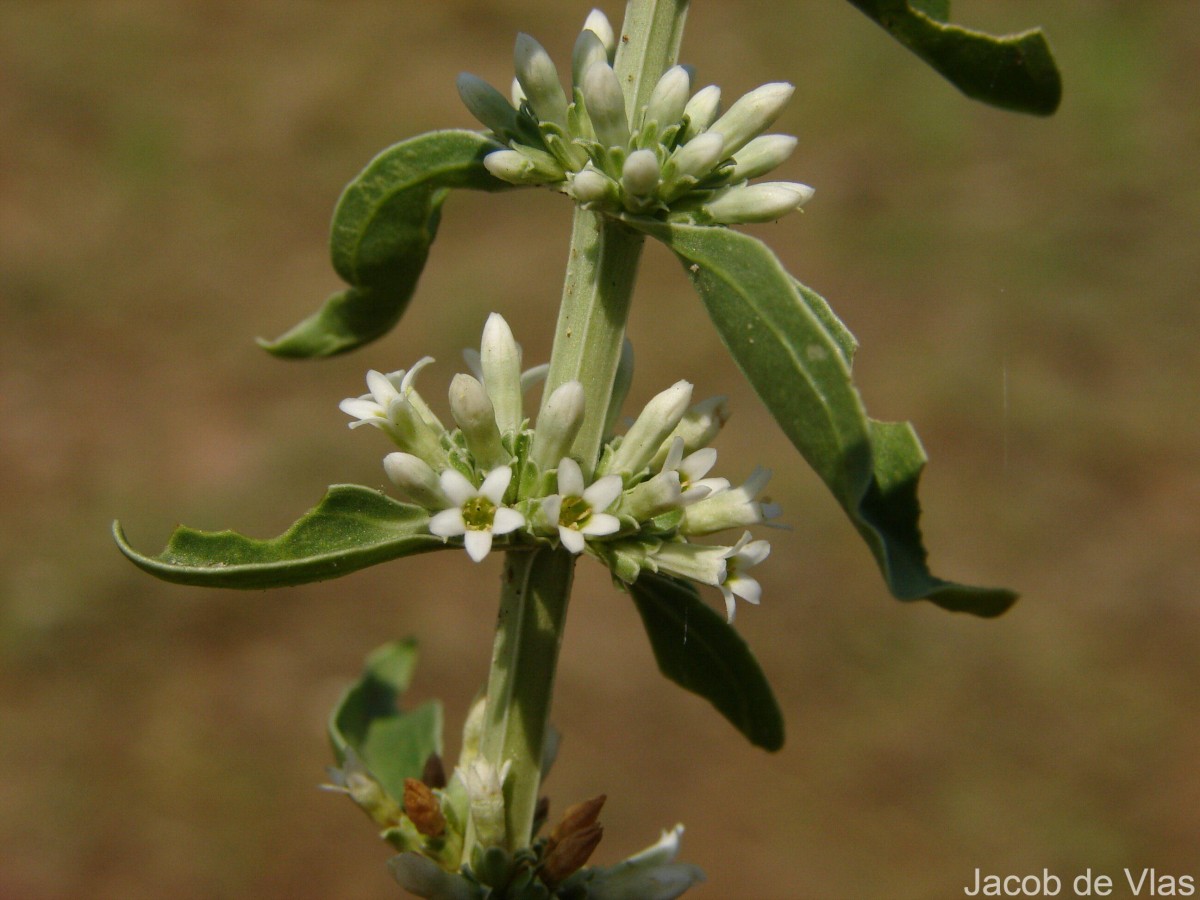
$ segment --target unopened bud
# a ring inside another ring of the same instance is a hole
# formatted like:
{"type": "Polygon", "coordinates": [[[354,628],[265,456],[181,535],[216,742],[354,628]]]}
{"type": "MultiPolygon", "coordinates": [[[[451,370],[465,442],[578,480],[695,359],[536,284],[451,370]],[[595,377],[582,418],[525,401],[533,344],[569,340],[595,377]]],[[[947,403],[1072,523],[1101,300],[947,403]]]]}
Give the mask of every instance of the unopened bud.
{"type": "Polygon", "coordinates": [[[602,473],[611,472],[632,475],[643,469],[686,412],[692,394],[692,384],[682,379],[671,387],[657,395],[648,403],[624,437],[602,473]]]}
{"type": "Polygon", "coordinates": [[[683,438],[683,454],[689,454],[708,445],[715,438],[730,416],[726,396],[715,396],[707,399],[693,406],[687,411],[674,430],[662,444],[650,462],[650,468],[661,468],[676,438],[683,438]]]}
{"type": "Polygon", "coordinates": [[[506,140],[517,134],[519,130],[517,111],[502,94],[484,80],[470,73],[463,72],[458,76],[456,83],[461,99],[468,110],[477,120],[492,131],[506,140]]]}
{"type": "Polygon", "coordinates": [[[582,87],[584,77],[591,66],[596,63],[609,64],[608,52],[600,37],[593,31],[585,29],[580,34],[575,43],[572,56],[572,67],[573,83],[575,87],[582,87]]]}
{"type": "Polygon", "coordinates": [[[517,36],[514,51],[514,66],[517,78],[529,105],[541,122],[552,122],[566,129],[567,123],[567,101],[554,63],[543,47],[530,35],[522,33],[517,36]]]}
{"type": "Polygon", "coordinates": [[[574,833],[595,823],[606,800],[606,795],[602,794],[589,799],[572,805],[565,810],[563,818],[550,834],[546,848],[550,849],[569,835],[574,833]]]}
{"type": "Polygon", "coordinates": [[[640,149],[629,154],[624,163],[622,173],[622,185],[626,192],[635,197],[648,197],[653,195],[658,186],[660,178],[660,169],[657,157],[653,151],[648,149],[640,149]]]}
{"type": "Polygon", "coordinates": [[[781,82],[763,85],[739,98],[724,115],[711,124],[710,128],[723,134],[725,138],[724,156],[728,157],[744,146],[773,123],[794,92],[794,87],[790,84],[781,82]]]}
{"type": "Polygon", "coordinates": [[[603,837],[603,827],[598,823],[594,823],[571,833],[546,853],[543,859],[540,871],[541,880],[550,885],[557,885],[584,866],[593,853],[603,837]]]}
{"type": "Polygon", "coordinates": [[[615,34],[612,25],[604,13],[598,9],[593,9],[589,14],[584,22],[583,29],[592,32],[598,36],[611,58],[616,48],[615,34]]]}
{"type": "Polygon", "coordinates": [[[404,779],[404,812],[423,836],[438,837],[445,832],[446,821],[441,811],[439,802],[430,787],[417,779],[408,778],[404,779]]]}
{"type": "Polygon", "coordinates": [[[498,150],[488,154],[484,159],[484,166],[496,177],[511,184],[520,185],[540,185],[560,181],[564,176],[562,168],[551,154],[530,147],[522,146],[520,150],[498,150]]]}
{"type": "Polygon", "coordinates": [[[693,138],[676,150],[672,158],[678,176],[689,176],[701,180],[721,161],[725,138],[718,132],[708,131],[693,138]]]}
{"type": "Polygon", "coordinates": [[[443,509],[449,506],[450,502],[441,488],[437,473],[423,460],[411,454],[402,452],[394,452],[385,456],[383,463],[386,474],[399,489],[410,499],[427,509],[443,509]]]}
{"type": "Polygon", "coordinates": [[[436,789],[441,789],[446,786],[447,780],[443,761],[439,753],[430,753],[425,762],[423,767],[421,780],[430,787],[436,789]]]}
{"type": "Polygon", "coordinates": [[[585,409],[585,394],[582,384],[576,380],[562,384],[546,399],[538,416],[531,455],[532,460],[543,470],[551,468],[567,455],[583,422],[585,409]]]}
{"type": "Polygon", "coordinates": [[[690,96],[691,79],[684,66],[676,65],[666,71],[655,86],[647,103],[643,122],[656,122],[661,130],[667,126],[678,122],[682,117],[690,96]]]}
{"type": "Polygon", "coordinates": [[[488,471],[509,462],[511,456],[503,447],[493,406],[483,385],[472,376],[460,373],[453,378],[449,390],[449,399],[452,416],[460,428],[472,455],[479,466],[488,471]]]}
{"type": "Polygon", "coordinates": [[[729,176],[731,182],[742,181],[757,177],[771,171],[784,162],[793,152],[798,142],[796,138],[789,135],[773,134],[756,137],[739,150],[734,158],[734,166],[729,176]]]}
{"type": "Polygon", "coordinates": [[[659,515],[682,508],[683,502],[679,473],[675,471],[668,471],[656,475],[633,488],[625,494],[620,511],[641,522],[647,521],[659,515]]]}
{"type": "Polygon", "coordinates": [[[589,167],[578,172],[571,181],[570,194],[579,203],[596,203],[616,199],[618,192],[616,183],[599,171],[589,167]]]}
{"type": "Polygon", "coordinates": [[[480,355],[484,386],[494,408],[496,423],[502,433],[514,432],[519,428],[522,420],[521,366],[521,348],[516,342],[507,323],[499,313],[491,313],[485,325],[482,337],[480,355]]]}
{"type": "Polygon", "coordinates": [[[688,118],[689,123],[684,133],[684,139],[689,140],[694,137],[709,129],[717,117],[720,104],[721,91],[717,85],[710,85],[697,92],[687,103],[684,110],[684,115],[688,118]]]}
{"type": "Polygon", "coordinates": [[[705,205],[705,209],[715,222],[725,224],[761,223],[774,221],[800,207],[813,196],[814,190],[806,185],[789,182],[764,182],[751,185],[739,185],[729,189],[705,205]]]}
{"type": "Polygon", "coordinates": [[[613,69],[607,64],[596,63],[590,67],[584,76],[582,90],[587,111],[599,142],[606,147],[627,147],[629,140],[629,128],[624,99],[620,83],[613,69]]]}

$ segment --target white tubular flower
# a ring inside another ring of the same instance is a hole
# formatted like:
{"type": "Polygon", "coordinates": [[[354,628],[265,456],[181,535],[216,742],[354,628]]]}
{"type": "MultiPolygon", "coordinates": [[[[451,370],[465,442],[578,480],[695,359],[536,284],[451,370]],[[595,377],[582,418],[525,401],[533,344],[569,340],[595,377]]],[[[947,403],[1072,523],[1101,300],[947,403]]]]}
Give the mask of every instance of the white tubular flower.
{"type": "Polygon", "coordinates": [[[501,180],[517,185],[540,185],[556,182],[565,177],[563,170],[552,155],[538,149],[522,146],[520,150],[498,150],[488,154],[483,161],[490,173],[501,180]]]}
{"type": "Polygon", "coordinates": [[[725,600],[727,611],[727,621],[732,624],[735,614],[735,595],[756,606],[760,603],[762,590],[758,581],[752,577],[744,574],[744,570],[760,563],[768,556],[771,548],[766,540],[751,540],[750,532],[745,532],[735,545],[726,551],[726,575],[719,587],[725,600]]]}
{"type": "Polygon", "coordinates": [[[660,168],[658,160],[654,152],[647,149],[632,151],[623,164],[621,184],[627,194],[635,198],[652,197],[657,189],[660,181],[660,168]]]}
{"type": "Polygon", "coordinates": [[[643,118],[644,123],[656,122],[660,128],[676,123],[682,118],[691,93],[691,77],[683,66],[675,65],[664,73],[657,83],[647,103],[643,118]]]}
{"type": "Polygon", "coordinates": [[[400,448],[424,459],[438,471],[447,465],[446,453],[441,445],[440,436],[444,430],[441,424],[416,392],[413,383],[416,373],[434,360],[427,356],[406,372],[402,370],[385,375],[375,370],[368,371],[366,380],[370,392],[357,398],[347,398],[339,404],[339,409],[358,420],[348,424],[352,429],[368,423],[379,428],[389,435],[400,448]]]}
{"type": "Polygon", "coordinates": [[[628,475],[634,475],[645,467],[669,434],[673,431],[687,411],[692,392],[692,385],[684,379],[655,396],[646,406],[624,437],[616,451],[608,461],[605,471],[628,475]]]}
{"type": "Polygon", "coordinates": [[[720,106],[721,90],[717,85],[711,85],[695,93],[685,106],[684,114],[690,122],[684,133],[684,139],[689,140],[709,129],[715,120],[720,106]]]}
{"type": "Polygon", "coordinates": [[[687,535],[706,535],[729,528],[743,527],[768,521],[780,515],[780,508],[774,503],[759,502],[756,498],[765,486],[770,477],[770,471],[761,467],[756,467],[742,487],[716,492],[685,508],[679,531],[687,535]]]}
{"type": "Polygon", "coordinates": [[[457,767],[456,772],[467,792],[471,818],[475,826],[475,836],[483,847],[502,846],[506,838],[503,784],[511,766],[511,760],[506,761],[499,769],[481,757],[476,757],[468,765],[457,767]]]}
{"type": "Polygon", "coordinates": [[[571,381],[559,386],[545,401],[539,413],[534,435],[531,459],[542,470],[547,469],[566,456],[583,423],[585,408],[585,396],[582,384],[577,381],[571,381]]]}
{"type": "Polygon", "coordinates": [[[725,138],[719,133],[710,131],[696,136],[676,150],[672,157],[676,172],[676,178],[688,177],[698,180],[703,178],[721,161],[725,138]]]}
{"type": "Polygon", "coordinates": [[[729,548],[724,547],[672,541],[664,543],[649,555],[648,561],[660,571],[716,587],[720,586],[725,580],[727,571],[726,554],[729,548]]]}
{"type": "Polygon", "coordinates": [[[814,190],[806,185],[789,182],[767,182],[756,184],[735,186],[723,192],[703,207],[714,221],[723,224],[745,224],[771,222],[799,208],[813,196],[814,190]]]}
{"type": "Polygon", "coordinates": [[[468,448],[478,465],[488,470],[507,464],[511,457],[502,444],[493,406],[483,385],[472,376],[460,373],[452,379],[449,391],[449,399],[452,416],[462,431],[468,448]]]}
{"type": "Polygon", "coordinates": [[[713,448],[702,448],[684,457],[684,438],[677,436],[672,440],[670,449],[662,465],[662,473],[675,472],[678,477],[681,491],[680,504],[686,507],[714,493],[730,488],[729,480],[722,478],[704,478],[716,463],[717,451],[713,448]]]}
{"type": "Polygon", "coordinates": [[[485,325],[481,342],[480,359],[483,384],[494,408],[496,422],[502,434],[516,431],[522,423],[521,349],[514,339],[511,329],[499,313],[491,313],[485,325]]]}
{"type": "Polygon", "coordinates": [[[644,522],[664,513],[679,509],[684,505],[678,472],[661,472],[626,492],[621,507],[622,511],[640,522],[644,522]]]}
{"type": "Polygon", "coordinates": [[[794,87],[790,84],[781,82],[763,85],[738,99],[727,112],[709,126],[710,130],[722,133],[725,138],[724,156],[731,156],[774,122],[794,92],[794,87]]]}
{"type": "Polygon", "coordinates": [[[598,36],[611,59],[616,49],[616,39],[613,27],[604,13],[598,9],[593,9],[586,18],[583,27],[583,31],[590,31],[598,36]]]}
{"type": "Polygon", "coordinates": [[[774,169],[789,158],[797,146],[798,140],[793,135],[771,134],[756,137],[739,150],[733,159],[735,164],[729,176],[731,182],[743,181],[760,176],[774,169]]]}
{"type": "Polygon", "coordinates": [[[629,144],[630,133],[624,98],[620,83],[612,67],[605,63],[596,63],[589,68],[584,76],[582,87],[584,102],[598,141],[604,146],[625,148],[629,144]]]}
{"type": "Polygon", "coordinates": [[[618,475],[604,476],[585,488],[582,472],[578,464],[567,456],[560,461],[557,473],[559,493],[543,502],[543,513],[555,522],[561,543],[571,553],[578,554],[582,552],[587,538],[609,535],[619,530],[620,523],[616,516],[605,512],[622,493],[622,481],[618,475]]]}
{"type": "Polygon", "coordinates": [[[715,396],[707,399],[695,405],[687,411],[673,432],[661,446],[650,463],[651,468],[661,468],[677,436],[684,440],[683,453],[690,453],[708,445],[716,436],[729,418],[730,414],[726,396],[715,396]]]}
{"type": "Polygon", "coordinates": [[[440,488],[453,505],[430,518],[429,529],[431,533],[444,539],[462,536],[467,553],[474,562],[481,562],[491,550],[494,535],[505,535],[525,525],[524,516],[519,512],[503,505],[503,498],[512,477],[512,471],[507,465],[491,470],[478,490],[457,470],[449,468],[442,472],[439,482],[440,488]]]}
{"type": "Polygon", "coordinates": [[[399,489],[409,498],[425,508],[441,510],[450,505],[450,501],[441,488],[438,476],[425,461],[411,454],[400,452],[392,452],[385,457],[383,463],[386,474],[399,489]]]}
{"type": "Polygon", "coordinates": [[[516,40],[514,50],[514,66],[517,79],[529,105],[540,121],[553,123],[565,129],[567,125],[567,101],[554,63],[543,47],[530,35],[520,33],[516,40]]]}

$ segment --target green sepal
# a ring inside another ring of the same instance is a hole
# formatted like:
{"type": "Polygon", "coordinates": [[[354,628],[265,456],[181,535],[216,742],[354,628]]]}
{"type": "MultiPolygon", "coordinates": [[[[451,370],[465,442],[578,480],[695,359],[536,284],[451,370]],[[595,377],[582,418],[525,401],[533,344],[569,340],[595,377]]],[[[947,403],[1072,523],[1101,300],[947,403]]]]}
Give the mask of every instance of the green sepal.
{"type": "Polygon", "coordinates": [[[968,97],[997,107],[1044,116],[1055,112],[1061,100],[1061,77],[1048,42],[1040,28],[1000,37],[948,23],[950,0],[849,0],[852,4],[880,25],[899,42],[937,71],[968,97]]]}
{"type": "Polygon", "coordinates": [[[484,156],[503,147],[486,135],[466,130],[445,130],[420,135],[383,150],[345,188],[335,209],[331,231],[331,253],[334,269],[350,287],[331,296],[319,310],[273,341],[259,340],[259,344],[274,355],[289,358],[327,357],[352,350],[385,334],[398,322],[413,294],[438,228],[442,204],[453,187],[497,192],[515,187],[492,176],[483,165],[484,156]]]}
{"type": "Polygon", "coordinates": [[[772,752],[780,749],[785,741],[782,713],[760,666],[744,640],[723,616],[701,601],[696,588],[689,582],[643,570],[629,589],[644,625],[660,670],[665,677],[708,701],[753,744],[772,752]]]}
{"type": "Polygon", "coordinates": [[[400,702],[411,681],[417,658],[416,640],[407,639],[390,642],[368,655],[362,675],[343,695],[331,714],[328,724],[328,732],[335,758],[340,766],[344,766],[350,751],[378,782],[388,795],[402,805],[405,778],[420,779],[429,756],[442,753],[442,708],[438,701],[429,701],[410,711],[403,710],[400,702]]]}
{"type": "Polygon", "coordinates": [[[131,548],[118,521],[113,524],[114,536],[122,552],[140,568],[166,581],[199,586],[248,589],[288,586],[330,579],[395,558],[440,549],[447,545],[439,538],[428,533],[428,512],[422,508],[399,502],[376,490],[356,485],[332,485],[323,500],[278,537],[269,540],[249,538],[232,531],[204,532],[182,526],[175,531],[161,555],[146,556],[131,548]]]}
{"type": "Polygon", "coordinates": [[[629,219],[630,224],[664,243],[678,255],[729,351],[783,430],[833,493],[874,554],[892,594],[900,600],[927,599],[946,609],[994,617],[1012,605],[1018,595],[1005,589],[964,586],[931,575],[919,529],[918,479],[927,459],[914,431],[907,423],[880,423],[868,418],[850,374],[855,342],[819,295],[798,283],[761,241],[731,229],[629,219]]]}

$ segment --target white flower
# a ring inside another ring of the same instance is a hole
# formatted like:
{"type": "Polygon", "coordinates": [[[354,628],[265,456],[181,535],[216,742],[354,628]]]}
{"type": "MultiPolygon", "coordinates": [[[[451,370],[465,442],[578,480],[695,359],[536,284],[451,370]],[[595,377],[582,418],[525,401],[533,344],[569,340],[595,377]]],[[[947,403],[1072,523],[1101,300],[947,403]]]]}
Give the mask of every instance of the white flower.
{"type": "Polygon", "coordinates": [[[724,580],[718,586],[724,597],[727,609],[727,621],[732,624],[735,613],[735,594],[751,604],[758,605],[761,599],[761,587],[757,580],[742,573],[747,569],[763,561],[770,553],[770,544],[764,540],[751,540],[751,533],[745,532],[735,545],[726,551],[726,572],[724,580]]]}
{"type": "Polygon", "coordinates": [[[511,767],[511,759],[498,768],[481,757],[476,757],[468,765],[457,767],[456,772],[467,792],[472,820],[476,829],[476,837],[484,847],[504,844],[506,834],[504,808],[503,784],[511,767]]]}
{"type": "Polygon", "coordinates": [[[729,480],[722,478],[704,478],[716,463],[717,451],[713,448],[702,448],[684,457],[685,442],[683,436],[676,436],[672,441],[666,457],[662,465],[662,472],[677,472],[681,489],[680,504],[686,507],[710,495],[730,488],[729,480]]]}
{"type": "Polygon", "coordinates": [[[726,547],[688,543],[681,541],[670,541],[664,543],[649,555],[648,560],[659,570],[681,577],[713,586],[718,587],[725,581],[727,572],[726,547]]]}
{"type": "Polygon", "coordinates": [[[440,476],[440,488],[454,506],[436,514],[430,519],[429,532],[445,539],[462,535],[465,549],[473,561],[480,562],[490,551],[494,535],[505,535],[525,525],[524,516],[519,512],[503,505],[503,498],[512,477],[512,470],[506,465],[494,469],[488,474],[479,488],[475,488],[466,477],[453,468],[447,468],[440,476]]]}
{"type": "Polygon", "coordinates": [[[704,881],[703,871],[693,865],[676,862],[683,826],[678,825],[670,831],[664,831],[660,840],[656,844],[613,866],[590,869],[583,880],[587,887],[587,896],[593,900],[674,900],[693,886],[704,881]]]}
{"type": "Polygon", "coordinates": [[[779,516],[780,510],[777,504],[756,500],[770,477],[770,471],[761,467],[756,467],[742,487],[717,491],[685,508],[679,531],[688,535],[704,535],[730,528],[762,523],[779,516]]]}
{"type": "Polygon", "coordinates": [[[372,370],[368,372],[366,379],[369,393],[356,398],[345,398],[339,405],[339,409],[358,420],[348,424],[351,429],[368,424],[379,428],[389,435],[400,448],[423,459],[438,471],[446,467],[447,459],[440,440],[445,428],[416,391],[414,385],[415,376],[419,370],[434,360],[426,356],[406,372],[402,370],[387,374],[372,370]]]}
{"type": "Polygon", "coordinates": [[[586,538],[614,534],[620,527],[619,518],[605,512],[622,492],[622,481],[619,475],[610,475],[599,478],[591,485],[585,488],[583,475],[578,463],[568,457],[561,460],[557,471],[558,493],[546,498],[542,504],[542,512],[556,527],[563,546],[572,553],[579,554],[584,550],[586,538]]]}

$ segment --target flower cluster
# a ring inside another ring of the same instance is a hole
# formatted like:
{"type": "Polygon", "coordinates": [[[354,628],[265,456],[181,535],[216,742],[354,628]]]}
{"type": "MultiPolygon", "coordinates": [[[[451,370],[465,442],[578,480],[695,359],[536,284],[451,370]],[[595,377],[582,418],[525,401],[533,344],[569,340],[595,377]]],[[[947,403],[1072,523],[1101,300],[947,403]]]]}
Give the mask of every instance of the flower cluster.
{"type": "Polygon", "coordinates": [[[793,136],[762,133],[773,123],[794,91],[787,83],[768,83],[739,98],[723,115],[720,111],[721,90],[713,84],[693,93],[690,69],[676,65],[662,75],[645,105],[629,110],[613,65],[616,43],[612,26],[600,10],[591,11],[573,50],[571,97],[565,93],[551,57],[534,38],[521,33],[516,40],[512,101],[474,74],[460,74],[457,87],[466,106],[507,148],[490,153],[483,162],[497,178],[518,185],[550,185],[586,207],[620,215],[671,216],[707,225],[773,221],[800,207],[814,192],[806,185],[790,182],[747,183],[769,172],[790,156],[797,142],[793,136]]]}
{"type": "MultiPolygon", "coordinates": [[[[760,584],[745,571],[768,556],[769,545],[746,532],[731,546],[700,543],[695,538],[767,522],[779,514],[778,507],[759,498],[770,473],[757,468],[740,487],[708,474],[716,463],[717,451],[707,446],[728,418],[723,397],[692,404],[692,385],[682,380],[651,399],[624,435],[608,439],[593,473],[569,453],[585,416],[583,386],[574,380],[558,387],[546,398],[533,429],[523,415],[523,391],[544,375],[545,367],[521,373],[521,350],[504,319],[494,312],[485,324],[480,352],[464,354],[475,373],[455,375],[449,389],[449,406],[456,428],[448,430],[416,390],[415,375],[432,360],[426,357],[407,371],[367,373],[368,394],[342,401],[341,409],[355,419],[349,426],[373,425],[386,433],[399,448],[384,458],[385,472],[406,498],[429,511],[429,533],[462,545],[473,561],[481,561],[497,543],[509,548],[551,545],[600,560],[624,583],[633,583],[644,570],[688,579],[720,589],[732,622],[736,597],[758,604],[760,584]]],[[[631,354],[625,354],[622,365],[631,365],[631,354]]]]}

